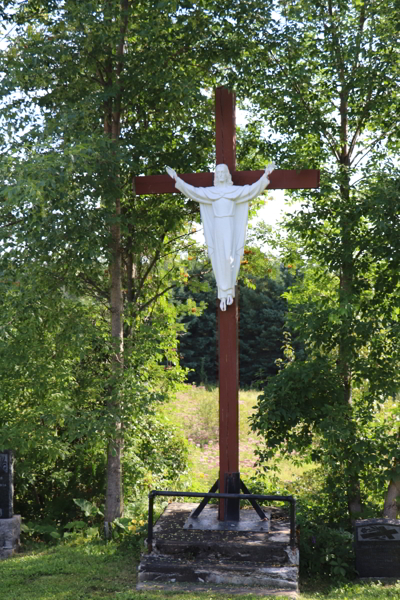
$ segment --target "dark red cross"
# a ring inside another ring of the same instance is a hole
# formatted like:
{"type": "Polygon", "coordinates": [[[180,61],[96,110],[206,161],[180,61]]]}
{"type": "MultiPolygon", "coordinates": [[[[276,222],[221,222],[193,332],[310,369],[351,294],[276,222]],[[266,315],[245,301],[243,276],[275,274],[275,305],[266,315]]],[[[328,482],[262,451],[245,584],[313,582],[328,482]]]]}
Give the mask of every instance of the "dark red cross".
{"type": "MultiPolygon", "coordinates": [[[[238,301],[234,302],[225,312],[218,310],[219,354],[219,433],[220,465],[219,489],[222,494],[225,490],[226,475],[239,474],[239,420],[238,401],[239,379],[238,352],[238,301]]],[[[250,171],[236,171],[236,134],[235,93],[221,87],[216,89],[215,99],[216,127],[216,164],[227,164],[235,185],[253,184],[262,176],[264,170],[250,171]]],[[[269,177],[271,183],[267,189],[309,189],[319,187],[319,170],[284,170],[276,169],[269,177]]],[[[168,174],[135,177],[135,189],[137,195],[177,193],[174,180],[168,174]]],[[[213,185],[213,173],[193,173],[178,175],[185,181],[195,186],[206,187],[213,185]]],[[[224,520],[224,501],[220,500],[220,519],[224,520]]]]}

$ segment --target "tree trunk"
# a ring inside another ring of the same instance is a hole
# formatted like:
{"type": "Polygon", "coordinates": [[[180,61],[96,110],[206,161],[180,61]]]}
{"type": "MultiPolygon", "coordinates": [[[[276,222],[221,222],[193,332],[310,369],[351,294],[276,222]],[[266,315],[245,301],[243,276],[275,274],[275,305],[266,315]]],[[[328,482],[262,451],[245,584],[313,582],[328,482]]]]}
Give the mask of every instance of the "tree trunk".
{"type": "MultiPolygon", "coordinates": [[[[124,349],[123,326],[122,264],[121,228],[120,224],[121,212],[121,203],[119,197],[115,201],[115,223],[111,225],[111,243],[112,257],[110,266],[111,288],[110,300],[111,318],[111,334],[113,346],[112,359],[112,381],[110,386],[108,406],[111,413],[118,413],[118,390],[120,377],[123,371],[123,355],[124,349]]],[[[123,439],[122,422],[115,416],[115,428],[108,445],[107,460],[107,474],[104,531],[107,539],[111,534],[111,523],[123,513],[122,463],[123,439]]],[[[119,114],[109,113],[105,120],[105,131],[115,143],[119,140],[119,114]]],[[[118,174],[114,174],[115,178],[118,179],[118,174]]]]}
{"type": "MultiPolygon", "coordinates": [[[[118,414],[119,405],[118,394],[119,381],[124,369],[123,361],[124,349],[122,275],[122,266],[121,215],[121,200],[119,196],[115,201],[115,221],[111,226],[111,244],[112,256],[110,265],[111,287],[110,301],[111,317],[111,335],[113,343],[112,364],[113,373],[109,404],[112,413],[118,414]]],[[[120,18],[119,39],[115,54],[110,47],[110,56],[105,68],[104,84],[107,89],[115,88],[115,93],[110,95],[104,106],[104,133],[111,139],[114,144],[118,144],[120,135],[123,89],[121,81],[121,77],[124,66],[123,60],[125,40],[129,19],[129,0],[120,0],[120,18]]],[[[107,539],[111,536],[111,523],[123,514],[122,455],[123,449],[123,425],[116,415],[115,420],[115,428],[108,445],[107,468],[106,501],[104,524],[104,531],[107,539]]],[[[114,179],[112,188],[118,189],[119,181],[118,166],[116,172],[111,175],[114,179]]]]}
{"type": "MultiPolygon", "coordinates": [[[[111,226],[112,240],[111,291],[110,305],[111,309],[111,333],[114,349],[112,357],[113,381],[110,392],[109,409],[118,412],[118,391],[119,375],[123,368],[123,308],[122,285],[121,256],[121,235],[119,222],[111,226]]],[[[104,528],[107,539],[111,536],[110,523],[123,514],[122,467],[121,463],[123,447],[122,423],[116,418],[114,436],[110,441],[108,447],[107,482],[104,528]]],[[[119,199],[116,203],[116,217],[119,218],[121,212],[119,199]]]]}
{"type": "MultiPolygon", "coordinates": [[[[354,261],[351,234],[352,223],[347,213],[350,209],[350,156],[348,144],[348,95],[346,90],[343,86],[340,95],[340,108],[341,126],[340,130],[341,142],[341,150],[339,161],[341,168],[340,196],[343,204],[342,208],[341,229],[342,246],[344,250],[342,259],[339,290],[339,304],[342,309],[342,324],[339,345],[339,365],[343,388],[343,398],[344,410],[348,412],[349,427],[354,430],[354,439],[356,435],[356,427],[353,422],[352,409],[352,372],[351,367],[354,352],[352,346],[351,332],[353,327],[353,316],[352,311],[353,297],[354,261]]],[[[362,511],[362,506],[359,477],[351,472],[352,467],[350,457],[347,465],[350,470],[347,491],[347,501],[350,518],[353,523],[362,511]]],[[[349,446],[349,456],[351,456],[351,450],[349,446]]]]}
{"type": "MultiPolygon", "coordinates": [[[[356,426],[353,420],[352,397],[352,379],[351,364],[353,356],[352,342],[351,338],[352,322],[351,308],[353,291],[353,271],[354,267],[351,252],[343,258],[339,294],[339,302],[343,309],[343,318],[341,338],[339,344],[339,365],[343,389],[343,410],[348,414],[348,424],[351,431],[354,430],[354,441],[357,435],[356,426]]],[[[352,522],[357,519],[362,511],[362,505],[359,478],[357,474],[351,472],[352,469],[351,450],[352,441],[350,433],[348,451],[349,459],[347,460],[349,472],[347,492],[347,499],[349,515],[352,522]]],[[[350,242],[347,243],[350,233],[349,226],[344,217],[342,224],[342,242],[345,248],[351,248],[350,242]]],[[[343,190],[343,197],[346,198],[347,190],[343,190]]]]}
{"type": "Polygon", "coordinates": [[[385,500],[383,512],[383,518],[396,519],[398,514],[400,513],[400,477],[391,480],[388,489],[385,500]]]}

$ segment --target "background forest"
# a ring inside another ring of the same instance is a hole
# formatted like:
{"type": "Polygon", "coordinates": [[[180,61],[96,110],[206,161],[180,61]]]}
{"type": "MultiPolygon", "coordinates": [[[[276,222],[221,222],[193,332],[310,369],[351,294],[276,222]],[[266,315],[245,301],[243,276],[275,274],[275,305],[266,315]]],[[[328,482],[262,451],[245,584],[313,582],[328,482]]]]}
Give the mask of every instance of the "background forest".
{"type": "MultiPolygon", "coordinates": [[[[400,13],[396,0],[240,1],[209,0],[172,2],[116,0],[4,0],[1,5],[0,102],[0,447],[14,450],[16,461],[16,510],[33,522],[52,523],[59,528],[82,513],[73,498],[104,508],[102,517],[93,510],[109,538],[114,521],[135,512],[150,488],[188,486],[188,442],[164,412],[184,382],[215,384],[215,292],[207,256],[190,235],[199,222],[198,208],[180,195],[136,196],[133,182],[136,175],[162,173],[167,163],[181,172],[214,170],[213,89],[221,84],[234,89],[247,114],[246,125],[238,128],[237,151],[239,169],[258,169],[273,160],[282,169],[320,168],[321,189],[287,194],[299,207],[275,233],[262,223],[252,229],[240,272],[241,386],[261,390],[250,424],[258,439],[259,469],[254,471],[253,489],[278,489],[273,460],[279,455],[316,465],[318,475],[297,482],[303,531],[303,568],[311,572],[323,569],[311,551],[314,531],[326,527],[326,537],[340,548],[355,517],[398,514],[400,490],[399,395],[400,379],[400,296],[399,49],[400,13]]],[[[331,563],[348,574],[352,569],[331,563]]]]}

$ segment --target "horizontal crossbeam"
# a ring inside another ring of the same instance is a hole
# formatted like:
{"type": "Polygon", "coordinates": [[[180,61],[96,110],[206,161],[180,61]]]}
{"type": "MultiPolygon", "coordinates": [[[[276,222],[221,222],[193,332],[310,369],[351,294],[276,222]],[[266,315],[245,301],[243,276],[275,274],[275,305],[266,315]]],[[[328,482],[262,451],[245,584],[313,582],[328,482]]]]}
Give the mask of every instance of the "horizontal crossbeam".
{"type": "MultiPolygon", "coordinates": [[[[274,171],[269,175],[270,183],[267,189],[313,189],[319,187],[319,170],[287,170],[279,169],[274,171]]],[[[155,175],[135,177],[134,181],[136,194],[139,195],[173,193],[177,193],[174,181],[168,174],[163,175],[155,175]]],[[[184,181],[198,187],[207,187],[213,185],[213,181],[214,173],[192,173],[188,174],[179,175],[184,181]]],[[[243,185],[255,183],[261,177],[264,172],[262,169],[255,171],[237,171],[232,174],[233,183],[236,185],[243,185]]]]}

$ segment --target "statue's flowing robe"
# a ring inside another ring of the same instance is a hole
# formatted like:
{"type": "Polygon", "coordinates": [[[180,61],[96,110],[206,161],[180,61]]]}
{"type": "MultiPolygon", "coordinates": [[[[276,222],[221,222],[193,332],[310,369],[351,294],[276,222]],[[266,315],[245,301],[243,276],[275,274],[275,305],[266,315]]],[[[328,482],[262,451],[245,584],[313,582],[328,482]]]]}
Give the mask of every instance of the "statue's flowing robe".
{"type": "Polygon", "coordinates": [[[264,174],[258,181],[251,185],[240,186],[228,185],[205,187],[195,187],[185,182],[178,177],[174,186],[187,197],[200,203],[200,210],[204,229],[204,233],[207,246],[218,288],[218,299],[225,298],[230,295],[234,298],[236,281],[244,249],[246,235],[248,215],[248,202],[258,196],[269,183],[268,175],[264,174]]]}

